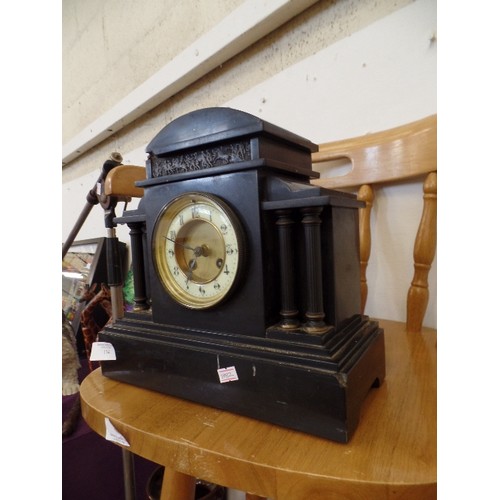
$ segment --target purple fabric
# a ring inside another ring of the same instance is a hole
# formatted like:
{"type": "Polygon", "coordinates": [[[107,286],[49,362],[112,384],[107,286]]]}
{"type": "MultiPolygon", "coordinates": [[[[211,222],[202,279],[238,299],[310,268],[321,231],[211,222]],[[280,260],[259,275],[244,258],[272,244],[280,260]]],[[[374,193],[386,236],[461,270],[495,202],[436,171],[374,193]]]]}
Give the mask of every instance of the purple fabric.
{"type": "MultiPolygon", "coordinates": [[[[62,500],[120,500],[124,498],[124,486],[122,456],[122,448],[106,440],[93,431],[80,416],[77,428],[73,434],[62,441],[62,500]]],[[[135,454],[134,459],[136,490],[136,500],[148,500],[146,489],[149,478],[158,465],[135,454]]],[[[63,421],[79,394],[62,397],[62,413],[63,421]]],[[[79,373],[80,381],[89,372],[86,368],[86,360],[81,360],[82,368],[79,373]]]]}

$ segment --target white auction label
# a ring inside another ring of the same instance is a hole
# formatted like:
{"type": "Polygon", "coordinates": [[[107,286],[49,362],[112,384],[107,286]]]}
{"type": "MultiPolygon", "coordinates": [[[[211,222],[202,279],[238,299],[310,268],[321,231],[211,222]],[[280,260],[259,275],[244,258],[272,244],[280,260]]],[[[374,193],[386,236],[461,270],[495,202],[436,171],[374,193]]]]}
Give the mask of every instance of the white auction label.
{"type": "Polygon", "coordinates": [[[238,380],[238,376],[236,370],[234,366],[233,366],[225,368],[221,368],[217,370],[218,376],[219,374],[220,383],[224,383],[238,380]]]}
{"type": "Polygon", "coordinates": [[[115,428],[111,422],[108,417],[105,417],[105,422],[106,434],[105,439],[127,447],[130,446],[129,444],[122,434],[115,428]]]}
{"type": "Polygon", "coordinates": [[[92,345],[91,353],[90,357],[90,361],[99,361],[116,360],[116,353],[114,348],[112,344],[107,342],[94,342],[92,345]]]}

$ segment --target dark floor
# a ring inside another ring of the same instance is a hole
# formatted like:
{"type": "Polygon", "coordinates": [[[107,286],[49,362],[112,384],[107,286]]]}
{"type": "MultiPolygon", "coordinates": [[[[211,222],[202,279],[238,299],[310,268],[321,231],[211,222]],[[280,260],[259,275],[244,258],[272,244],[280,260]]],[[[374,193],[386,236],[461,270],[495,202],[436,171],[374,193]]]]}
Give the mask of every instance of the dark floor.
{"type": "MultiPolygon", "coordinates": [[[[124,487],[122,457],[122,449],[91,430],[80,415],[78,426],[73,434],[62,441],[62,500],[120,500],[125,498],[124,487]]],[[[134,455],[136,494],[136,500],[148,500],[147,485],[150,476],[158,466],[154,463],[134,455]]],[[[63,421],[78,395],[78,394],[70,396],[63,396],[62,407],[63,421]]],[[[86,361],[82,360],[81,379],[86,375],[85,369],[86,361]]]]}

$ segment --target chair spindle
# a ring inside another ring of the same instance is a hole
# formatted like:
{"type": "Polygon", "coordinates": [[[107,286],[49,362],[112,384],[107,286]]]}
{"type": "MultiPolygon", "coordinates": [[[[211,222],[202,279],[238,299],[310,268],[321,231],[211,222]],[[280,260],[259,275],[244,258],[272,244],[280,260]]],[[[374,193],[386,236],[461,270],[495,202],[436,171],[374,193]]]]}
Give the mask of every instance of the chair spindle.
{"type": "Polygon", "coordinates": [[[361,296],[361,313],[364,313],[368,291],[366,272],[371,250],[371,230],[370,223],[371,211],[374,199],[374,192],[371,186],[366,183],[359,188],[358,192],[357,199],[366,203],[365,207],[359,209],[359,223],[360,245],[360,274],[361,296]]]}
{"type": "Polygon", "coordinates": [[[414,250],[414,274],[412,282],[408,292],[407,301],[407,331],[412,333],[421,331],[424,317],[428,302],[429,297],[428,280],[428,274],[435,256],[437,237],[437,172],[432,172],[427,175],[423,188],[424,194],[424,203],[422,215],[415,241],[414,250]]]}

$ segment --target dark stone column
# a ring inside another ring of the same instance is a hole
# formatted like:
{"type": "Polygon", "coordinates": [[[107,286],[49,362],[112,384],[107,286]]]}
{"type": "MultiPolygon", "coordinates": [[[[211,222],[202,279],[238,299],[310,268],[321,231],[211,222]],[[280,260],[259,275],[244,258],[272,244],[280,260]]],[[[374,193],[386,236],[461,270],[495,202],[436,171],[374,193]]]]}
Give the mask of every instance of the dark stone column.
{"type": "Polygon", "coordinates": [[[290,209],[276,210],[277,219],[276,224],[278,233],[279,247],[280,274],[281,290],[281,307],[280,314],[282,318],[279,326],[284,329],[295,329],[299,327],[299,322],[298,317],[299,313],[296,304],[295,279],[293,242],[293,226],[294,222],[291,216],[292,212],[290,209]]]}
{"type": "Polygon", "coordinates": [[[302,224],[304,232],[305,252],[306,289],[307,309],[305,314],[306,320],[304,327],[307,333],[316,334],[323,334],[331,328],[324,323],[325,313],[324,314],[323,300],[322,263],[321,252],[321,220],[320,215],[324,207],[308,207],[301,209],[302,217],[302,224]]]}

